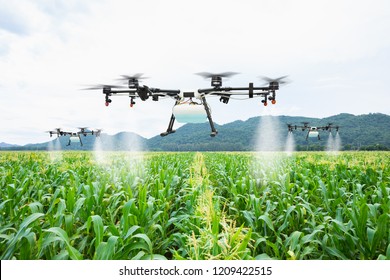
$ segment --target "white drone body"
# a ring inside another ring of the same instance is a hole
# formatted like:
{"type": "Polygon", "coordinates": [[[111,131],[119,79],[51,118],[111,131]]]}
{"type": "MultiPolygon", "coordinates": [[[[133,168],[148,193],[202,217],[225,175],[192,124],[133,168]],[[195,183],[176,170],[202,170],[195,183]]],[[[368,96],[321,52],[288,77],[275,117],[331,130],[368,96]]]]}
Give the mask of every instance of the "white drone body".
{"type": "Polygon", "coordinates": [[[207,122],[207,114],[203,105],[199,104],[184,103],[182,104],[178,104],[173,107],[173,116],[174,114],[176,120],[180,123],[202,123],[207,122]]]}
{"type": "Polygon", "coordinates": [[[311,138],[318,138],[319,134],[319,132],[317,128],[318,127],[310,127],[310,129],[308,133],[308,137],[311,138]]]}
{"type": "Polygon", "coordinates": [[[69,142],[74,143],[81,143],[81,140],[79,136],[70,136],[69,138],[69,142]]]}

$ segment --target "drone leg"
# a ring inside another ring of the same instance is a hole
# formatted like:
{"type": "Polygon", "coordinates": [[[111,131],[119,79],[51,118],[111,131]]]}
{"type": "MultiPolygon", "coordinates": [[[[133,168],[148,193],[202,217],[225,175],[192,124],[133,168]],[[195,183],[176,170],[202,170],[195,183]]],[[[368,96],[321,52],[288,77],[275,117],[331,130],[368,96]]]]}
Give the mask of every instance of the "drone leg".
{"type": "Polygon", "coordinates": [[[205,98],[204,95],[200,98],[202,98],[202,100],[207,116],[208,119],[210,124],[211,130],[212,131],[210,135],[211,137],[215,137],[217,135],[218,131],[216,130],[212,119],[210,110],[205,98]]]}
{"type": "Polygon", "coordinates": [[[167,131],[160,134],[161,137],[163,137],[175,132],[175,130],[173,130],[173,126],[175,121],[175,117],[174,114],[172,114],[170,120],[167,131]]]}
{"type": "MultiPolygon", "coordinates": [[[[175,130],[173,130],[173,126],[175,121],[175,117],[173,113],[172,113],[169,123],[167,131],[160,134],[161,138],[162,137],[166,136],[172,133],[175,133],[175,130]]],[[[175,103],[175,105],[179,104],[179,103],[178,99],[175,103]]]]}
{"type": "Polygon", "coordinates": [[[83,144],[80,136],[79,134],[80,145],[83,146],[83,144]]]}

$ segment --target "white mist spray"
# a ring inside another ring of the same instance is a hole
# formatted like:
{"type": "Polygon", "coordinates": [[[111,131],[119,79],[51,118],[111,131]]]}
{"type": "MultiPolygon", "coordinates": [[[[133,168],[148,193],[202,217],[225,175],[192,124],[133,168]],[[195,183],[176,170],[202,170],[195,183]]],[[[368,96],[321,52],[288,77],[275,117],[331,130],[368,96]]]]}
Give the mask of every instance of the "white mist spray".
{"type": "MultiPolygon", "coordinates": [[[[281,162],[282,157],[279,151],[283,150],[283,145],[281,140],[280,129],[280,122],[278,117],[269,115],[263,115],[260,120],[257,130],[256,141],[255,145],[256,153],[253,164],[253,168],[254,176],[265,183],[275,176],[280,172],[281,162]]],[[[265,108],[264,111],[266,114],[269,109],[265,108]]]]}
{"type": "Polygon", "coordinates": [[[295,141],[294,136],[292,131],[289,131],[288,134],[286,142],[285,151],[286,155],[291,156],[295,150],[295,141]]]}
{"type": "Polygon", "coordinates": [[[336,132],[335,138],[334,141],[334,148],[335,152],[339,152],[341,149],[341,143],[342,145],[340,134],[339,136],[339,132],[336,132]]]}
{"type": "Polygon", "coordinates": [[[334,142],[332,132],[330,132],[328,138],[327,144],[326,146],[326,150],[328,153],[332,153],[334,150],[334,142]]]}
{"type": "Polygon", "coordinates": [[[268,115],[261,117],[257,131],[256,152],[275,152],[280,150],[281,144],[280,136],[279,131],[280,123],[278,117],[268,115]]]}
{"type": "Polygon", "coordinates": [[[140,167],[144,166],[143,165],[143,154],[144,148],[140,142],[140,141],[137,135],[133,133],[125,133],[121,140],[120,146],[126,151],[126,155],[125,160],[132,170],[137,170],[136,174],[137,173],[140,177],[139,171],[144,169],[140,167]]]}
{"type": "Polygon", "coordinates": [[[61,144],[59,139],[58,137],[54,140],[49,142],[48,146],[48,150],[50,158],[50,159],[52,162],[61,161],[62,159],[62,153],[61,144]]]}
{"type": "Polygon", "coordinates": [[[94,157],[96,162],[100,165],[107,164],[108,162],[108,158],[107,154],[103,149],[103,145],[101,137],[96,137],[94,144],[93,151],[94,157]]]}

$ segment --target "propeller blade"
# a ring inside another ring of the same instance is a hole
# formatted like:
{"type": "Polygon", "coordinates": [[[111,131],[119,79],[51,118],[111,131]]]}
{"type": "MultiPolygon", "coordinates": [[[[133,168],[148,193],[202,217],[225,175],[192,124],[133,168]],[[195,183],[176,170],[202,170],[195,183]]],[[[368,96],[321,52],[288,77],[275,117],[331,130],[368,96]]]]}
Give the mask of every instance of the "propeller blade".
{"type": "Polygon", "coordinates": [[[148,79],[148,77],[143,77],[143,73],[137,73],[133,75],[121,75],[122,78],[118,78],[118,80],[137,80],[148,79]]]}
{"type": "Polygon", "coordinates": [[[85,88],[82,89],[85,90],[96,90],[103,89],[120,88],[125,88],[124,86],[118,85],[99,84],[95,84],[97,85],[90,85],[89,87],[85,88]]]}
{"type": "Polygon", "coordinates": [[[195,73],[195,74],[201,76],[206,79],[208,78],[217,77],[227,78],[240,73],[236,72],[229,72],[217,73],[203,72],[195,73]]]}
{"type": "Polygon", "coordinates": [[[289,83],[290,81],[287,80],[288,75],[284,75],[286,76],[282,76],[277,78],[272,78],[265,76],[259,76],[260,79],[268,83],[269,84],[275,82],[276,82],[280,85],[289,83]]]}

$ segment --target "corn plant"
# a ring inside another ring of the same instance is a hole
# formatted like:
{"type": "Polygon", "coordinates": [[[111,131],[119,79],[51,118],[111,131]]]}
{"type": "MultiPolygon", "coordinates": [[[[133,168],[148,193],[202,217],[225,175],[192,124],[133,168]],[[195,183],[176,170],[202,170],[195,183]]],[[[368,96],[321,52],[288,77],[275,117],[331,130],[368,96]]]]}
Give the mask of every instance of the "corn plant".
{"type": "Polygon", "coordinates": [[[65,152],[55,160],[47,152],[0,152],[0,259],[247,259],[390,259],[390,154],[385,152],[345,152],[336,156],[323,153],[296,153],[288,157],[283,154],[226,153],[146,153],[142,156],[119,152],[106,152],[104,164],[97,162],[92,152],[65,152]]]}

